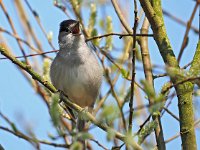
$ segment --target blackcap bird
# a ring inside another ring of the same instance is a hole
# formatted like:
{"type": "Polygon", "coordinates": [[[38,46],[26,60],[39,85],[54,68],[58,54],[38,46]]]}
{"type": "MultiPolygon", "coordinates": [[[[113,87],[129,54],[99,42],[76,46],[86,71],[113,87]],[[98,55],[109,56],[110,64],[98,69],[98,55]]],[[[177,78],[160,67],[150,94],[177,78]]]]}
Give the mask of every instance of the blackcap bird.
{"type": "MultiPolygon", "coordinates": [[[[71,101],[84,108],[88,108],[91,113],[96,99],[98,95],[102,80],[102,69],[99,64],[97,59],[94,54],[92,49],[89,47],[85,41],[85,37],[81,32],[79,22],[75,20],[66,20],[60,23],[60,27],[58,39],[59,43],[59,51],[56,56],[51,65],[50,72],[50,76],[52,83],[56,88],[64,93],[71,101]]],[[[78,117],[78,127],[79,131],[83,130],[84,126],[84,120],[78,117]]]]}

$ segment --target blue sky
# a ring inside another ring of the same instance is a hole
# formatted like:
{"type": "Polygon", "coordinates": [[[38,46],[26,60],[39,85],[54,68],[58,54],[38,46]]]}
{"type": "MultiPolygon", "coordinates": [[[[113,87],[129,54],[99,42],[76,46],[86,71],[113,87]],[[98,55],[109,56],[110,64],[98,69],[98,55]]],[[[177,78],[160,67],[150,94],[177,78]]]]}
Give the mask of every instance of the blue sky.
{"type": "MultiPolygon", "coordinates": [[[[48,139],[47,133],[53,134],[56,132],[53,128],[49,114],[45,104],[44,103],[32,88],[14,64],[8,60],[0,60],[0,111],[7,115],[10,119],[16,123],[18,128],[25,132],[24,129],[24,123],[32,128],[39,139],[48,139]]],[[[29,0],[32,7],[37,11],[40,16],[41,21],[44,27],[47,32],[53,31],[53,45],[58,49],[57,39],[59,23],[63,20],[67,19],[65,15],[57,8],[53,6],[53,0],[29,0]]],[[[163,0],[163,8],[178,17],[185,21],[188,21],[195,4],[193,0],[163,0]]],[[[185,31],[185,27],[176,23],[167,17],[165,17],[165,22],[168,34],[173,48],[176,55],[177,56],[180,49],[185,31]]],[[[29,150],[34,149],[29,143],[4,131],[0,130],[0,143],[6,150],[17,149],[29,150]]],[[[162,122],[163,126],[165,139],[167,139],[179,132],[179,123],[166,113],[162,118],[162,122]]],[[[198,36],[192,31],[189,32],[189,43],[182,57],[181,66],[185,65],[192,59],[198,38],[198,36]]],[[[163,65],[163,62],[156,45],[154,39],[149,39],[150,51],[151,57],[153,61],[153,64],[158,64],[163,65]]],[[[47,51],[52,50],[48,44],[30,11],[27,12],[35,31],[40,34],[37,35],[41,41],[43,48],[47,51]]],[[[23,33],[19,25],[17,24],[18,20],[13,4],[13,0],[3,0],[17,28],[19,35],[23,38],[23,33]]],[[[90,131],[101,143],[105,143],[106,147],[110,148],[112,145],[106,142],[105,133],[99,129],[96,128],[90,131]]],[[[114,25],[114,31],[119,32],[121,31],[118,25],[119,21],[114,12],[112,7],[108,6],[106,9],[107,13],[112,16],[114,25]]],[[[21,55],[15,40],[4,34],[10,44],[13,51],[16,55],[21,55]]],[[[167,149],[181,149],[181,140],[179,138],[167,144],[167,149]]],[[[0,11],[0,26],[11,31],[6,19],[1,10],[0,11]]],[[[169,108],[173,112],[178,116],[177,99],[175,98],[169,108]]],[[[158,92],[164,81],[164,79],[157,79],[155,83],[158,92]]],[[[60,149],[49,146],[41,145],[41,150],[49,150],[60,149]]],[[[200,150],[200,130],[196,130],[198,146],[200,150]]],[[[198,27],[198,14],[196,14],[193,23],[194,26],[198,27]]],[[[84,19],[88,20],[89,11],[85,9],[84,19]]],[[[4,126],[8,125],[0,118],[0,124],[4,126]]],[[[141,72],[136,75],[138,82],[140,79],[141,72]]],[[[117,38],[114,39],[115,44],[121,41],[117,38]]],[[[93,143],[94,148],[98,146],[93,143]]],[[[200,101],[198,97],[196,101],[200,101]]],[[[52,54],[53,58],[56,55],[52,54]]],[[[200,117],[198,113],[197,117],[200,117]]],[[[62,142],[62,140],[57,142],[62,142]]],[[[131,18],[131,22],[133,22],[131,18]]]]}

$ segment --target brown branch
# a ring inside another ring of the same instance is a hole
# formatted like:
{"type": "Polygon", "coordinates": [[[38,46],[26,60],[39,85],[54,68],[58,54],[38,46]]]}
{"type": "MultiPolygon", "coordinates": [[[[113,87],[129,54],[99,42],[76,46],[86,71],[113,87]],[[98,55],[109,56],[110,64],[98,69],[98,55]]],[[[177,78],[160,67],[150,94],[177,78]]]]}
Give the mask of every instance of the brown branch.
{"type": "Polygon", "coordinates": [[[52,48],[52,49],[56,49],[55,48],[52,43],[49,39],[47,34],[44,28],[41,23],[38,13],[34,10],[32,8],[29,2],[27,1],[29,0],[25,0],[25,2],[28,7],[36,20],[39,26],[43,33],[49,44],[52,48]]]}
{"type": "Polygon", "coordinates": [[[52,146],[57,147],[69,148],[71,146],[69,145],[63,144],[59,144],[51,142],[44,140],[39,140],[35,138],[29,137],[24,134],[21,132],[17,131],[13,131],[5,127],[1,126],[0,125],[0,129],[10,133],[20,138],[30,142],[31,143],[37,143],[35,144],[39,143],[52,146]]]}
{"type": "MultiPolygon", "coordinates": [[[[78,7],[77,4],[74,3],[75,1],[74,0],[69,0],[72,6],[72,8],[77,18],[77,17],[83,29],[83,32],[86,37],[89,37],[89,36],[85,28],[83,21],[82,21],[82,17],[79,11],[77,8],[78,7]]],[[[77,2],[77,1],[76,2],[77,2]]]]}
{"type": "Polygon", "coordinates": [[[180,121],[180,119],[174,114],[165,107],[162,108],[175,119],[178,121],[180,121]]]}
{"type": "Polygon", "coordinates": [[[11,126],[13,130],[7,129],[9,128],[1,127],[0,128],[1,129],[5,131],[9,132],[18,137],[28,141],[31,143],[36,143],[37,146],[39,142],[40,143],[49,145],[57,147],[64,147],[69,148],[69,145],[63,144],[59,144],[51,142],[43,141],[44,140],[39,140],[36,138],[35,137],[33,138],[27,136],[18,130],[13,122],[8,119],[10,118],[8,118],[1,112],[0,111],[0,116],[11,126]]]}
{"type": "Polygon", "coordinates": [[[27,33],[30,33],[30,37],[34,39],[33,40],[37,47],[41,52],[43,51],[41,43],[39,39],[38,38],[38,37],[34,31],[34,28],[32,27],[30,21],[29,23],[29,18],[27,16],[26,10],[24,8],[23,2],[20,0],[15,0],[14,2],[16,6],[16,8],[19,10],[16,12],[19,12],[19,16],[22,23],[24,23],[23,29],[24,28],[25,28],[27,33]]]}
{"type": "Polygon", "coordinates": [[[105,74],[109,84],[111,88],[111,92],[116,101],[120,111],[120,114],[122,118],[124,128],[126,131],[126,122],[123,112],[122,102],[118,97],[114,89],[114,87],[109,75],[108,71],[107,69],[105,74]]]}
{"type": "Polygon", "coordinates": [[[110,86],[110,90],[107,92],[109,93],[111,92],[116,101],[120,111],[120,113],[122,120],[125,131],[126,129],[126,122],[123,112],[123,106],[120,99],[118,97],[114,89],[114,86],[118,78],[118,76],[116,76],[115,81],[114,79],[112,83],[110,76],[109,75],[109,71],[110,70],[106,69],[104,62],[104,59],[99,60],[101,61],[103,68],[105,71],[105,76],[110,86]]]}
{"type": "MultiPolygon", "coordinates": [[[[168,17],[180,24],[185,25],[183,26],[187,26],[187,23],[182,20],[179,18],[175,16],[169,12],[165,10],[163,10],[163,14],[168,17]]],[[[199,31],[196,27],[191,25],[191,29],[196,33],[197,33],[198,35],[199,31]]]]}
{"type": "MultiPolygon", "coordinates": [[[[133,36],[133,34],[129,34],[115,33],[108,33],[106,34],[92,37],[86,39],[86,42],[89,41],[102,38],[105,37],[111,36],[116,35],[114,36],[119,36],[119,38],[121,38],[125,36],[133,36]]],[[[144,36],[153,37],[153,34],[136,34],[136,37],[144,36]]]]}
{"type": "MultiPolygon", "coordinates": [[[[45,55],[45,54],[58,52],[60,50],[53,50],[51,51],[44,52],[40,53],[42,52],[35,54],[30,54],[25,56],[27,57],[41,56],[42,55],[43,57],[43,54],[46,58],[47,56],[50,60],[51,58],[50,59],[47,55],[46,57],[45,55]]],[[[0,57],[0,61],[1,60],[10,59],[6,57],[2,57],[1,59],[0,57]]],[[[23,58],[24,56],[17,56],[14,58],[23,58]]]]}
{"type": "Polygon", "coordinates": [[[128,125],[129,132],[132,132],[132,128],[133,114],[133,105],[134,91],[135,75],[136,74],[135,71],[135,61],[136,57],[135,59],[136,55],[136,32],[138,24],[138,20],[137,15],[138,11],[137,8],[137,4],[136,0],[134,0],[134,25],[132,31],[133,29],[133,40],[132,55],[132,73],[131,88],[131,93],[129,105],[130,112],[129,117],[129,127],[128,125]]]}
{"type": "Polygon", "coordinates": [[[129,25],[124,18],[124,16],[123,16],[119,7],[116,1],[117,0],[111,0],[111,1],[116,13],[117,14],[120,21],[122,25],[123,25],[127,32],[131,34],[132,32],[132,30],[129,25]]]}
{"type": "Polygon", "coordinates": [[[188,22],[187,21],[187,26],[184,37],[181,47],[180,51],[179,52],[178,59],[177,59],[179,63],[181,59],[181,58],[185,48],[186,48],[188,39],[188,36],[191,26],[193,20],[198,7],[198,2],[196,2],[196,4],[194,8],[190,18],[188,22]]]}
{"type": "Polygon", "coordinates": [[[58,4],[60,3],[56,0],[54,2],[54,6],[58,8],[63,11],[64,14],[69,18],[71,18],[67,11],[66,12],[66,7],[61,4],[58,4]]]}
{"type": "Polygon", "coordinates": [[[13,34],[7,30],[1,27],[0,28],[0,32],[3,32],[9,35],[17,40],[21,41],[22,42],[32,49],[34,51],[38,53],[41,53],[41,50],[34,48],[30,43],[25,40],[21,39],[17,34],[13,34]]]}
{"type": "MultiPolygon", "coordinates": [[[[145,76],[146,80],[151,88],[155,91],[153,79],[152,68],[151,61],[149,53],[148,44],[148,38],[146,37],[141,37],[140,40],[141,51],[142,55],[142,59],[144,71],[145,76]]],[[[165,149],[164,139],[162,126],[161,121],[161,119],[159,115],[152,115],[153,120],[156,122],[157,126],[154,130],[155,131],[155,135],[157,144],[160,148],[158,149],[165,149]]],[[[145,16],[141,30],[141,33],[148,34],[149,27],[149,23],[147,18],[145,16]]],[[[150,105],[154,103],[154,98],[153,98],[149,96],[148,99],[149,99],[149,103],[150,105]]]]}
{"type": "MultiPolygon", "coordinates": [[[[19,37],[16,30],[12,20],[11,19],[11,18],[8,13],[5,6],[4,7],[3,1],[0,1],[0,5],[9,23],[12,29],[12,30],[16,36],[17,35],[19,37]]],[[[26,57],[25,56],[26,54],[21,44],[19,39],[15,39],[17,40],[17,43],[24,57],[27,64],[28,64],[28,61],[26,57]]]]}
{"type": "Polygon", "coordinates": [[[169,86],[163,91],[161,92],[164,93],[165,93],[170,89],[177,86],[186,82],[194,81],[198,79],[200,79],[200,77],[189,77],[191,78],[186,78],[181,81],[178,82],[169,86]]]}
{"type": "MultiPolygon", "coordinates": [[[[172,137],[166,140],[165,139],[165,143],[168,143],[179,137],[181,135],[180,132],[178,133],[172,137]]],[[[198,125],[200,123],[200,119],[199,119],[195,121],[194,126],[198,125]]]]}
{"type": "Polygon", "coordinates": [[[137,132],[138,135],[139,133],[148,121],[150,120],[151,116],[150,114],[145,121],[140,125],[140,128],[137,132]]]}
{"type": "MultiPolygon", "coordinates": [[[[21,62],[14,57],[10,54],[8,52],[4,47],[0,46],[0,50],[1,54],[2,54],[7,57],[15,64],[19,67],[24,70],[31,75],[33,79],[37,80],[39,82],[43,85],[53,93],[56,93],[57,91],[54,86],[47,81],[43,79],[40,75],[33,71],[33,70],[30,65],[27,65],[21,62]]],[[[125,135],[122,134],[116,131],[108,126],[104,124],[103,124],[97,120],[95,118],[91,113],[87,112],[86,112],[84,108],[82,108],[74,103],[71,102],[68,98],[64,97],[63,97],[67,106],[68,106],[74,110],[78,113],[80,113],[87,117],[91,122],[103,130],[107,132],[107,131],[112,130],[115,135],[115,137],[125,142],[126,138],[125,135]]],[[[141,150],[142,149],[136,142],[132,140],[131,145],[132,146],[137,150],[141,150]]]]}
{"type": "Polygon", "coordinates": [[[1,54],[8,58],[9,59],[15,64],[21,68],[22,69],[29,73],[32,77],[33,79],[38,81],[43,85],[49,89],[50,91],[54,93],[57,92],[57,91],[53,85],[52,85],[47,81],[43,79],[40,75],[35,72],[34,71],[31,67],[31,66],[24,63],[20,61],[10,54],[5,48],[0,45],[0,50],[1,54]]]}
{"type": "Polygon", "coordinates": [[[98,141],[94,139],[89,139],[94,142],[100,147],[105,150],[110,150],[107,148],[102,144],[98,141]]]}

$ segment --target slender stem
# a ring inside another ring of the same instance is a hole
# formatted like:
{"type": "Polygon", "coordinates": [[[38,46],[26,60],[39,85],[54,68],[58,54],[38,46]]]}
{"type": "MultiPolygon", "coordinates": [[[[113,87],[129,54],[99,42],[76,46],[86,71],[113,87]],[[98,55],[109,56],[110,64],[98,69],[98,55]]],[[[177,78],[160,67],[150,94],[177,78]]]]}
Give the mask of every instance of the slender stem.
{"type": "Polygon", "coordinates": [[[111,1],[116,13],[117,14],[120,21],[126,30],[127,32],[131,34],[132,32],[132,30],[129,25],[124,18],[124,16],[123,16],[121,11],[116,1],[117,0],[111,0],[111,1]]]}
{"type": "MultiPolygon", "coordinates": [[[[43,55],[46,57],[49,57],[44,54],[46,54],[58,52],[60,50],[53,50],[51,51],[44,52],[40,53],[42,52],[39,53],[26,55],[26,57],[42,56],[40,55],[44,56],[43,55]]],[[[9,59],[6,57],[2,57],[4,58],[0,58],[0,60],[9,59]]],[[[25,56],[17,56],[14,58],[22,58],[25,56]]],[[[50,57],[49,59],[51,59],[50,57]]]]}
{"type": "MultiPolygon", "coordinates": [[[[182,25],[187,26],[187,22],[185,22],[171,13],[163,9],[163,14],[176,22],[182,25]]],[[[197,34],[199,34],[199,29],[194,26],[191,25],[191,29],[197,34]]]]}
{"type": "Polygon", "coordinates": [[[38,13],[34,10],[32,8],[29,2],[27,1],[29,0],[25,0],[25,2],[32,13],[38,24],[41,29],[49,44],[52,48],[53,49],[55,50],[55,48],[52,43],[49,39],[47,34],[44,28],[41,23],[38,13]]]}
{"type": "MultiPolygon", "coordinates": [[[[152,71],[151,59],[150,58],[148,46],[148,41],[147,37],[141,37],[140,40],[141,51],[142,55],[142,59],[144,71],[145,76],[146,80],[153,90],[154,90],[153,76],[152,71]]],[[[165,149],[165,146],[163,132],[162,128],[161,119],[159,115],[153,115],[152,117],[155,122],[156,122],[157,126],[154,130],[155,132],[156,139],[159,149],[165,149]]],[[[146,34],[148,33],[149,25],[148,19],[145,17],[141,30],[141,33],[146,34]]],[[[152,97],[148,97],[149,101],[150,106],[151,105],[155,103],[153,98],[152,97]]]]}
{"type": "Polygon", "coordinates": [[[121,100],[119,98],[116,93],[114,89],[114,86],[110,78],[108,71],[106,71],[106,76],[109,84],[111,88],[111,92],[117,103],[120,111],[120,113],[122,120],[125,131],[126,131],[126,121],[123,113],[121,100]]]}
{"type": "Polygon", "coordinates": [[[17,35],[15,33],[13,34],[7,30],[1,27],[0,28],[0,32],[3,32],[9,35],[19,41],[25,44],[29,47],[34,51],[38,53],[41,53],[41,50],[34,48],[30,43],[25,40],[22,39],[17,35]]]}
{"type": "MultiPolygon", "coordinates": [[[[182,134],[178,133],[177,134],[170,138],[166,140],[165,139],[165,143],[168,143],[179,137],[179,136],[182,134]]],[[[200,123],[200,119],[199,119],[195,121],[194,126],[198,125],[200,123]]]]}
{"type": "Polygon", "coordinates": [[[1,126],[0,125],[0,129],[8,132],[20,138],[30,142],[31,143],[33,142],[37,144],[38,143],[39,143],[52,146],[56,147],[69,148],[70,146],[71,145],[61,144],[55,143],[44,140],[39,140],[35,138],[32,138],[27,136],[21,132],[17,131],[15,132],[5,127],[1,126]]]}
{"type": "MultiPolygon", "coordinates": [[[[0,53],[11,60],[11,61],[19,67],[24,70],[31,75],[33,79],[37,80],[39,82],[53,93],[56,93],[57,91],[53,85],[47,81],[42,78],[38,73],[34,72],[30,65],[27,65],[22,62],[18,60],[7,51],[4,47],[0,46],[0,53]]],[[[94,124],[103,130],[107,132],[108,131],[112,130],[113,134],[114,132],[115,137],[125,142],[126,140],[126,139],[125,135],[121,134],[120,132],[116,131],[108,126],[104,124],[103,124],[97,120],[95,118],[92,114],[84,110],[86,109],[82,108],[76,104],[71,102],[68,98],[64,97],[63,97],[67,106],[68,106],[74,110],[78,113],[84,114],[88,119],[89,120],[94,124]]],[[[139,145],[133,140],[132,139],[131,145],[134,149],[139,150],[141,150],[142,149],[140,145],[139,145]]]]}
{"type": "MultiPolygon", "coordinates": [[[[4,5],[2,1],[0,1],[0,5],[9,23],[12,29],[12,31],[13,31],[15,35],[19,37],[16,30],[12,20],[11,19],[11,18],[8,13],[5,6],[4,5]]],[[[24,56],[26,56],[26,54],[21,44],[19,39],[15,39],[17,40],[17,43],[22,53],[27,64],[28,64],[28,59],[24,56]]]]}
{"type": "Polygon", "coordinates": [[[38,73],[34,72],[34,71],[31,67],[31,66],[24,63],[20,61],[9,53],[4,47],[0,46],[0,50],[1,54],[8,58],[9,59],[15,64],[19,67],[27,72],[31,75],[33,79],[38,81],[43,85],[49,89],[50,91],[54,93],[57,92],[57,91],[54,86],[47,81],[42,78],[38,73]]]}
{"type": "Polygon", "coordinates": [[[36,34],[34,30],[36,28],[33,28],[29,20],[30,19],[27,15],[26,9],[24,8],[23,1],[20,1],[16,0],[15,2],[14,0],[17,9],[18,9],[20,20],[24,25],[23,24],[23,29],[24,27],[28,35],[29,32],[31,38],[32,38],[38,49],[42,52],[43,50],[41,43],[41,42],[36,34]]]}
{"type": "Polygon", "coordinates": [[[134,19],[135,17],[134,21],[133,34],[133,40],[132,55],[132,73],[131,88],[131,93],[129,105],[130,112],[129,119],[129,126],[128,128],[130,133],[132,131],[132,127],[133,115],[133,106],[134,90],[135,74],[135,65],[136,49],[136,32],[138,23],[137,12],[138,12],[137,9],[137,4],[136,0],[134,0],[134,19]]]}
{"type": "MultiPolygon", "coordinates": [[[[170,41],[166,32],[162,11],[161,0],[155,0],[149,1],[143,0],[139,0],[142,7],[151,25],[154,34],[154,38],[158,46],[161,55],[166,65],[175,69],[180,70],[180,68],[177,60],[174,54],[173,50],[171,46],[170,41]]],[[[194,118],[194,116],[192,100],[193,90],[193,86],[192,82],[188,81],[189,82],[183,82],[182,84],[178,84],[175,88],[177,94],[179,105],[178,104],[179,109],[180,125],[180,129],[183,149],[196,149],[197,147],[196,142],[196,138],[194,128],[191,128],[194,122],[193,116],[194,118]]],[[[170,76],[170,78],[174,85],[184,79],[179,76],[173,75],[175,76],[170,76]]]]}
{"type": "Polygon", "coordinates": [[[178,62],[180,62],[182,55],[186,46],[187,46],[188,40],[188,35],[191,28],[192,22],[194,18],[196,12],[199,4],[198,3],[197,1],[196,4],[194,8],[190,18],[187,24],[187,26],[183,40],[180,51],[179,50],[178,60],[177,58],[178,62]]]}
{"type": "MultiPolygon", "coordinates": [[[[119,36],[119,38],[121,38],[125,36],[133,36],[133,34],[129,34],[115,33],[107,33],[107,34],[96,36],[89,38],[86,39],[86,42],[89,41],[102,38],[105,37],[111,36],[116,35],[114,36],[119,36]]],[[[153,37],[153,34],[136,34],[137,37],[144,36],[153,37]]]]}

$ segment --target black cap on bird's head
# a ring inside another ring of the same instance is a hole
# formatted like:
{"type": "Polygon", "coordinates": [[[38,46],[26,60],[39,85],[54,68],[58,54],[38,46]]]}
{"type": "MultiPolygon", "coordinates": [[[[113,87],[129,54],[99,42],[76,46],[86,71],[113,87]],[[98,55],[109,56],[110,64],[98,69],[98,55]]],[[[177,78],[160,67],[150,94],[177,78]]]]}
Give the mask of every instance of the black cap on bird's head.
{"type": "Polygon", "coordinates": [[[62,32],[73,33],[71,34],[76,35],[80,34],[80,30],[79,21],[73,20],[69,19],[71,20],[65,20],[60,23],[60,28],[59,32],[61,33],[62,32]]]}

